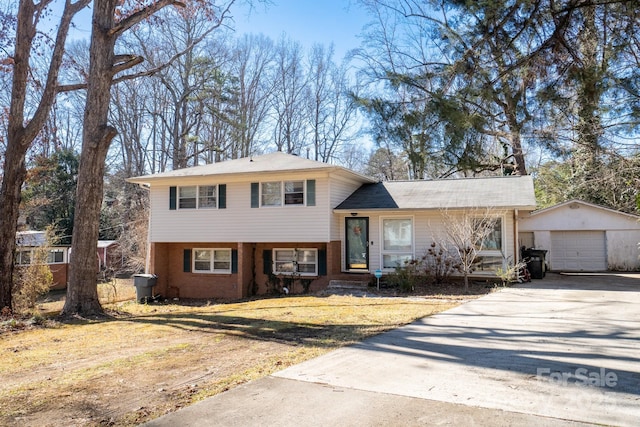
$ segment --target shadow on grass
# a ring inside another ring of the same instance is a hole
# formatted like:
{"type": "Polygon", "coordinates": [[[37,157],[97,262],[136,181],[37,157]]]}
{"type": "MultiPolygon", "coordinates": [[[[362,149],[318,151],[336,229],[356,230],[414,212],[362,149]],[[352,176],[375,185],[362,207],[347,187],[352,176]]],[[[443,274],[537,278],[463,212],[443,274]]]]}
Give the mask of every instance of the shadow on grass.
{"type": "Polygon", "coordinates": [[[334,347],[339,344],[354,343],[372,335],[397,326],[397,324],[381,325],[352,324],[340,325],[329,324],[323,325],[306,322],[293,322],[281,320],[274,320],[215,314],[189,313],[175,314],[159,314],[147,316],[136,316],[129,319],[119,319],[122,321],[167,326],[177,329],[185,333],[193,333],[222,334],[235,337],[258,340],[264,340],[296,345],[301,344],[320,347],[334,347]]]}

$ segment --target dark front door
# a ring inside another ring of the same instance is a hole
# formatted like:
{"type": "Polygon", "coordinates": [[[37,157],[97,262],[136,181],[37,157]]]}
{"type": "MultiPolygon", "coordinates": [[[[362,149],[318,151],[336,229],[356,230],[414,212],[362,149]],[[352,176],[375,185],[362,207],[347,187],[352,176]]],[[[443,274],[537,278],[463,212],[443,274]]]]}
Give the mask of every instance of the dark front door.
{"type": "Polygon", "coordinates": [[[368,223],[370,218],[364,217],[347,217],[346,220],[346,266],[348,270],[368,270],[369,266],[368,223]]]}

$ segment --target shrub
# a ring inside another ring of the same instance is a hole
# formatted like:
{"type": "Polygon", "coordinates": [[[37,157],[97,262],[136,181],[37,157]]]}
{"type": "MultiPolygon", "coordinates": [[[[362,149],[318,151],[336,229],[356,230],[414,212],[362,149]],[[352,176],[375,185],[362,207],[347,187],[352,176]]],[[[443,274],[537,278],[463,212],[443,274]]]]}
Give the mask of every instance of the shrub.
{"type": "Polygon", "coordinates": [[[505,263],[505,268],[498,268],[496,271],[496,276],[501,279],[503,286],[506,286],[513,283],[522,283],[528,281],[527,278],[528,273],[526,270],[526,264],[523,260],[516,263],[514,263],[509,259],[505,263]]]}
{"type": "Polygon", "coordinates": [[[39,248],[34,251],[34,255],[31,264],[17,269],[13,292],[14,312],[23,314],[34,308],[38,297],[48,292],[53,282],[53,276],[49,267],[46,263],[48,252],[47,248],[39,248]]]}
{"type": "Polygon", "coordinates": [[[454,252],[445,248],[440,244],[433,241],[422,258],[422,263],[424,272],[429,281],[436,284],[448,283],[453,273],[462,272],[462,265],[458,256],[456,256],[454,252]]]}
{"type": "Polygon", "coordinates": [[[403,265],[396,267],[394,272],[387,275],[385,279],[387,284],[392,287],[397,287],[404,292],[411,292],[415,290],[415,286],[422,280],[424,280],[424,275],[421,270],[421,262],[417,260],[404,261],[403,265]]]}

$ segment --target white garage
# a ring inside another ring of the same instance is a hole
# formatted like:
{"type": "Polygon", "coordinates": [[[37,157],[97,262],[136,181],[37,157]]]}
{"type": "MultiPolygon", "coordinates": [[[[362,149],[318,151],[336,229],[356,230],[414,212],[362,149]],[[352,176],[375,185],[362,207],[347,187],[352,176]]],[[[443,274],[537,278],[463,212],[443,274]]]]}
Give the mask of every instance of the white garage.
{"type": "Polygon", "coordinates": [[[549,208],[538,210],[519,218],[519,240],[521,246],[547,250],[546,260],[548,268],[553,271],[584,271],[593,272],[610,270],[621,271],[640,271],[640,217],[576,200],[572,200],[549,208]]]}

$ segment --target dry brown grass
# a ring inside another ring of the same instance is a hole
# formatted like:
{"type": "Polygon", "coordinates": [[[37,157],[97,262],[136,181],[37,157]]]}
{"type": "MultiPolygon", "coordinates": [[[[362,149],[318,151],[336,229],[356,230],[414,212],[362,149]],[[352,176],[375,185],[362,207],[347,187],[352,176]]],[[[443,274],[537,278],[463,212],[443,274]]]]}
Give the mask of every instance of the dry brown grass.
{"type": "Polygon", "coordinates": [[[207,302],[140,305],[132,301],[108,305],[112,320],[49,324],[45,327],[0,334],[0,378],[0,425],[77,425],[88,426],[111,425],[135,425],[226,390],[236,385],[255,379],[337,348],[449,308],[463,301],[443,298],[373,298],[345,296],[292,296],[225,304],[207,302]]]}

